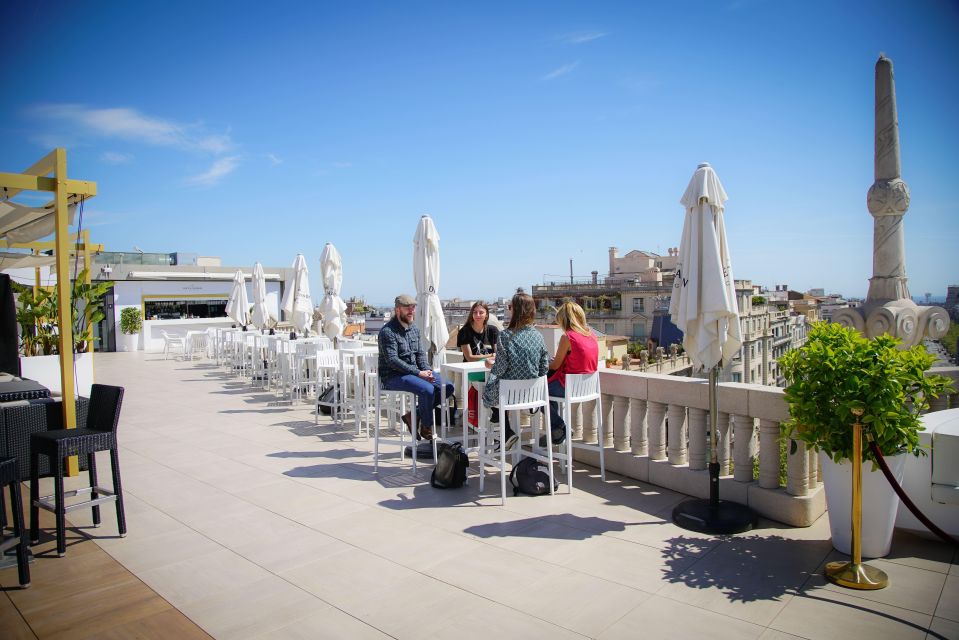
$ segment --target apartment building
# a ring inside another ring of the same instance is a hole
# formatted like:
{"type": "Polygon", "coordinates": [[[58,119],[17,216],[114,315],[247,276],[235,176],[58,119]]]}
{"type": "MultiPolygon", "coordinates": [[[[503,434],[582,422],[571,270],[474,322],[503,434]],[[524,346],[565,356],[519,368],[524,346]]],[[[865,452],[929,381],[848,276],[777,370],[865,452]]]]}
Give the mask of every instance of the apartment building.
{"type": "Polygon", "coordinates": [[[670,248],[666,257],[647,251],[633,250],[620,257],[616,247],[609,247],[609,272],[601,278],[598,271],[593,271],[590,278],[558,278],[532,287],[532,294],[543,321],[550,322],[555,309],[563,300],[572,299],[584,307],[589,325],[603,334],[625,336],[634,341],[644,341],[653,335],[655,315],[667,309],[679,250],[670,248]]]}
{"type": "MultiPolygon", "coordinates": [[[[678,253],[678,249],[670,248],[665,257],[648,251],[633,250],[620,257],[617,247],[609,247],[609,273],[603,278],[594,270],[590,278],[557,278],[532,287],[532,294],[543,322],[551,322],[556,307],[565,299],[575,300],[586,310],[588,324],[600,333],[625,336],[634,342],[645,342],[652,337],[666,347],[673,340],[679,341],[678,332],[663,332],[661,327],[670,326],[668,311],[678,253]]],[[[786,285],[779,285],[774,292],[769,292],[747,280],[735,280],[744,342],[741,352],[725,372],[730,381],[782,386],[785,382],[778,369],[777,360],[784,353],[805,343],[809,324],[819,319],[819,301],[813,296],[790,291],[786,285]]]]}

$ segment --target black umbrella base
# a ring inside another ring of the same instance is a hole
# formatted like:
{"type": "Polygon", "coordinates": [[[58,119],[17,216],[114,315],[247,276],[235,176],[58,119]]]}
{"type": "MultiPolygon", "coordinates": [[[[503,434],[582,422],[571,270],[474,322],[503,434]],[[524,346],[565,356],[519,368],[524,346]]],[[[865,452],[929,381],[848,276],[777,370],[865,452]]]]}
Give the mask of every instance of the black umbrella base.
{"type": "MultiPolygon", "coordinates": [[[[418,460],[426,459],[432,461],[433,459],[433,448],[432,441],[425,441],[418,444],[416,448],[416,456],[418,460]]],[[[410,457],[412,456],[412,449],[408,445],[405,449],[405,456],[410,457]]]]}
{"type": "Polygon", "coordinates": [[[753,529],[756,525],[756,516],[749,508],[738,503],[719,500],[714,506],[709,499],[697,499],[683,502],[675,507],[672,514],[673,521],[676,525],[688,530],[710,534],[731,534],[740,533],[753,529]]]}

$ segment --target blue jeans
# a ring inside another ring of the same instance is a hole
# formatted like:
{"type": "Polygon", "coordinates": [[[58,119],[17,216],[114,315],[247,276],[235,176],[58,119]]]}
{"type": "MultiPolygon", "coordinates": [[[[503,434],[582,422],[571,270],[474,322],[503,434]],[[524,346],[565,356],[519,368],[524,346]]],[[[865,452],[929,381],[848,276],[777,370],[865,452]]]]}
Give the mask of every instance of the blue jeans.
{"type": "MultiPolygon", "coordinates": [[[[434,424],[434,414],[433,409],[439,406],[442,398],[440,385],[444,384],[438,372],[434,371],[434,382],[429,381],[412,374],[397,376],[383,380],[382,389],[410,392],[416,395],[417,401],[418,424],[431,428],[434,424]]],[[[446,382],[446,398],[453,397],[454,387],[452,383],[446,382]]]]}
{"type": "MultiPolygon", "coordinates": [[[[551,425],[554,436],[562,431],[564,439],[565,435],[566,424],[559,410],[559,403],[555,402],[550,402],[551,418],[551,425]]],[[[548,395],[551,397],[565,397],[566,393],[565,388],[557,379],[548,384],[548,395]]]]}

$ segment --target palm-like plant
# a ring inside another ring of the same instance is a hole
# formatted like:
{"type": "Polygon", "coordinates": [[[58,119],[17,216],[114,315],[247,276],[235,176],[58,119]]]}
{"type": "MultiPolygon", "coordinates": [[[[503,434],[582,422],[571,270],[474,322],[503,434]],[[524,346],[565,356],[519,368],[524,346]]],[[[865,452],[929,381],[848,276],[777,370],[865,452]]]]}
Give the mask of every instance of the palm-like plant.
{"type": "MultiPolygon", "coordinates": [[[[18,297],[17,320],[21,330],[21,348],[24,355],[52,355],[58,353],[58,336],[59,332],[58,315],[59,304],[56,289],[39,288],[35,295],[33,289],[14,283],[14,289],[18,297]]],[[[86,283],[87,270],[83,269],[77,276],[72,285],[71,300],[71,319],[75,352],[84,352],[93,338],[93,326],[105,317],[103,310],[103,295],[113,287],[111,282],[86,283]]]]}

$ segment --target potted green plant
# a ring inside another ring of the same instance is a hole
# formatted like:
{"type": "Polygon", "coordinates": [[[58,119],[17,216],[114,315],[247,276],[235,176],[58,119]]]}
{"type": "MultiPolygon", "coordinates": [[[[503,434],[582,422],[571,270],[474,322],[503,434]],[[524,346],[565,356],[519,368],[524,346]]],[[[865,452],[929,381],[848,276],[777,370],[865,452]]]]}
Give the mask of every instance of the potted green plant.
{"type": "MultiPolygon", "coordinates": [[[[778,362],[788,384],[784,392],[791,418],[782,425],[787,436],[819,451],[834,547],[849,554],[850,542],[851,470],[853,409],[861,409],[864,434],[869,434],[900,479],[906,455],[925,455],[919,444],[919,432],[923,430],[920,414],[929,408],[929,401],[950,388],[952,382],[940,376],[927,376],[926,372],[935,360],[921,345],[908,349],[901,349],[898,340],[886,334],[872,339],[865,338],[853,329],[830,323],[817,323],[811,328],[806,345],[783,355],[778,362]]],[[[862,554],[868,557],[881,557],[888,553],[899,500],[880,472],[864,436],[863,445],[863,524],[862,554]]]]}
{"type": "MultiPolygon", "coordinates": [[[[56,288],[38,288],[35,293],[32,288],[14,284],[17,301],[16,318],[20,327],[21,353],[20,364],[22,376],[41,382],[55,394],[60,392],[59,337],[60,330],[58,313],[59,303],[56,288]]],[[[71,300],[71,322],[73,337],[73,366],[78,387],[84,395],[88,393],[93,380],[92,354],[87,352],[94,339],[93,327],[104,318],[103,297],[113,286],[113,282],[98,282],[86,283],[87,271],[83,269],[72,283],[71,300]]]]}
{"type": "Polygon", "coordinates": [[[119,346],[119,351],[129,352],[136,351],[138,347],[139,337],[143,321],[141,311],[138,307],[126,307],[122,309],[120,317],[120,324],[121,338],[119,346]]]}

